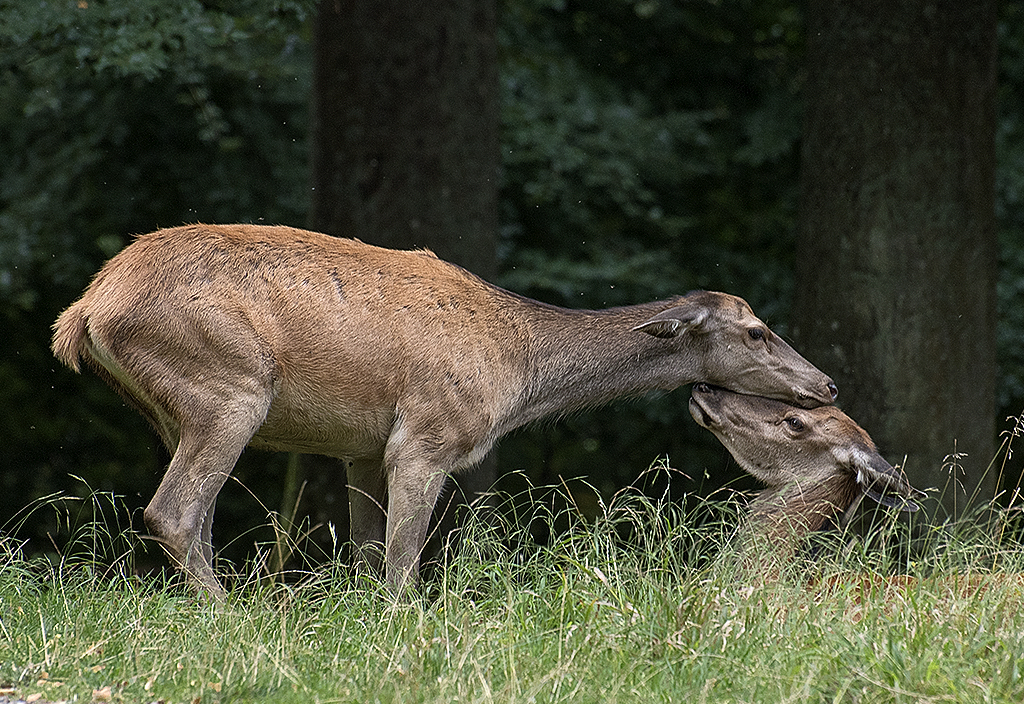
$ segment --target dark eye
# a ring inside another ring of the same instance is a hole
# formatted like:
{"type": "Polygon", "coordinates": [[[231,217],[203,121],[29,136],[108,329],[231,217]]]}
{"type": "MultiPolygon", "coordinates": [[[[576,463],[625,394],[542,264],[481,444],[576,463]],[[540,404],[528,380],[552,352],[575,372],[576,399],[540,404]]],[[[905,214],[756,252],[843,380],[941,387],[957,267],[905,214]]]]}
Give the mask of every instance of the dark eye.
{"type": "Polygon", "coordinates": [[[748,328],[748,334],[750,338],[756,341],[764,339],[764,331],[760,328],[748,328]]]}
{"type": "Polygon", "coordinates": [[[799,418],[791,416],[784,419],[784,422],[795,432],[799,432],[805,429],[805,425],[799,418]]]}

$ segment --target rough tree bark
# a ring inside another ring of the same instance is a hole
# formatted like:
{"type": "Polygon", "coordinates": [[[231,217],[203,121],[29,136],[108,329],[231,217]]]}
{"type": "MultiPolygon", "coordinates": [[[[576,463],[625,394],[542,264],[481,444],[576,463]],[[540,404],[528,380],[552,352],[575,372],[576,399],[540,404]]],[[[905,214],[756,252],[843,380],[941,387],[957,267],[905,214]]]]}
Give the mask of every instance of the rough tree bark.
{"type": "Polygon", "coordinates": [[[802,162],[795,335],[800,350],[839,383],[841,406],[871,433],[889,460],[900,463],[907,455],[906,470],[915,486],[944,488],[940,503],[948,513],[960,513],[972,494],[982,501],[992,496],[996,477],[985,470],[995,451],[995,351],[997,248],[994,215],[996,60],[996,0],[904,0],[811,0],[808,7],[808,76],[802,162]],[[953,450],[964,455],[951,482],[950,463],[953,450]]]}
{"type": "Polygon", "coordinates": [[[499,156],[499,118],[496,45],[496,8],[493,0],[446,0],[439,2],[325,0],[320,7],[315,28],[313,139],[313,226],[326,232],[395,248],[426,247],[488,279],[495,274],[499,156]]]}

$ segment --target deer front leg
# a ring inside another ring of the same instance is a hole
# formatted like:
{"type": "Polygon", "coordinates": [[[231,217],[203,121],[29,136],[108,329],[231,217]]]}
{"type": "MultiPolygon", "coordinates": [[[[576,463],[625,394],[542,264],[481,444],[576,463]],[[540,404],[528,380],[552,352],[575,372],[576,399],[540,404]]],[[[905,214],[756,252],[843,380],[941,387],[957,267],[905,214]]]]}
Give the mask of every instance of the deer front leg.
{"type": "Polygon", "coordinates": [[[418,583],[420,558],[426,541],[426,534],[435,504],[447,478],[445,472],[427,462],[414,460],[399,461],[388,464],[388,506],[386,536],[386,576],[388,584],[399,594],[418,583]]]}
{"type": "Polygon", "coordinates": [[[379,457],[370,459],[357,459],[346,461],[350,517],[350,537],[352,545],[352,564],[357,573],[381,574],[384,561],[384,552],[386,509],[385,477],[382,461],[379,457]]]}

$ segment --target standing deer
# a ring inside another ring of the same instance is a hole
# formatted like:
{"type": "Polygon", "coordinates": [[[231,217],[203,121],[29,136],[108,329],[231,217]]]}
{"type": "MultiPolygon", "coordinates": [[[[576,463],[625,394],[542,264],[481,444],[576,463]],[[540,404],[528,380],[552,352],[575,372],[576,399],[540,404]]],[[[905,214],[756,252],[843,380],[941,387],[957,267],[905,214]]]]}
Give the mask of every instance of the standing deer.
{"type": "Polygon", "coordinates": [[[745,527],[745,541],[760,539],[782,560],[789,558],[802,538],[856,507],[865,495],[884,505],[911,512],[919,509],[912,499],[926,495],[910,485],[904,476],[880,455],[868,434],[843,412],[833,406],[799,408],[781,401],[736,393],[699,382],[693,387],[688,409],[698,424],[712,431],[742,468],[767,486],[751,503],[745,527]]]}
{"type": "Polygon", "coordinates": [[[215,499],[245,446],[343,458],[348,474],[352,538],[357,566],[378,570],[383,542],[387,581],[398,590],[415,582],[430,515],[447,476],[478,463],[501,435],[539,418],[608,402],[613,399],[703,381],[808,406],[832,403],[837,393],[834,383],[767,328],[742,299],[721,293],[695,292],[665,301],[599,311],[571,310],[540,303],[496,287],[426,251],[394,251],[288,227],[194,225],[144,234],[104,265],[83,295],[56,320],[52,350],[61,361],[78,372],[81,358],[151,422],[173,457],[144,517],[149,529],[196,586],[220,597],[224,592],[213,570],[211,533],[215,499]]]}

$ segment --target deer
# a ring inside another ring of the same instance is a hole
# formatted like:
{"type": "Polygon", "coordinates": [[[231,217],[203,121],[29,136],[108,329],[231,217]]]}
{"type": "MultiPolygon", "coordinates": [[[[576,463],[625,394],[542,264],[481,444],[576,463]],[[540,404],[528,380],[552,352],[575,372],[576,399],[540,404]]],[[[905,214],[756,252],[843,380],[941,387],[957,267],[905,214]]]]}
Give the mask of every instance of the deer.
{"type": "Polygon", "coordinates": [[[725,293],[698,291],[661,301],[601,310],[573,310],[543,303],[499,288],[426,250],[401,251],[283,226],[193,224],[141,235],[102,266],[83,294],[54,323],[52,351],[69,368],[80,373],[83,361],[151,423],[172,458],[143,516],[148,530],[194,587],[218,600],[227,594],[213,570],[212,525],[216,498],[244,448],[319,454],[340,459],[346,471],[355,571],[382,573],[396,592],[415,586],[430,517],[447,478],[478,463],[502,435],[538,419],[701,381],[810,407],[831,404],[839,393],[834,383],[758,319],[743,299],[725,293]]]}
{"type": "Polygon", "coordinates": [[[689,410],[697,424],[713,432],[743,470],[767,486],[749,503],[739,542],[741,551],[752,552],[767,549],[772,553],[765,562],[784,564],[792,559],[803,538],[829,525],[844,525],[865,497],[904,512],[916,512],[920,506],[914,501],[927,495],[910,485],[903,472],[885,460],[866,431],[837,407],[825,405],[804,409],[779,400],[738,393],[701,381],[692,387],[689,410]]]}

